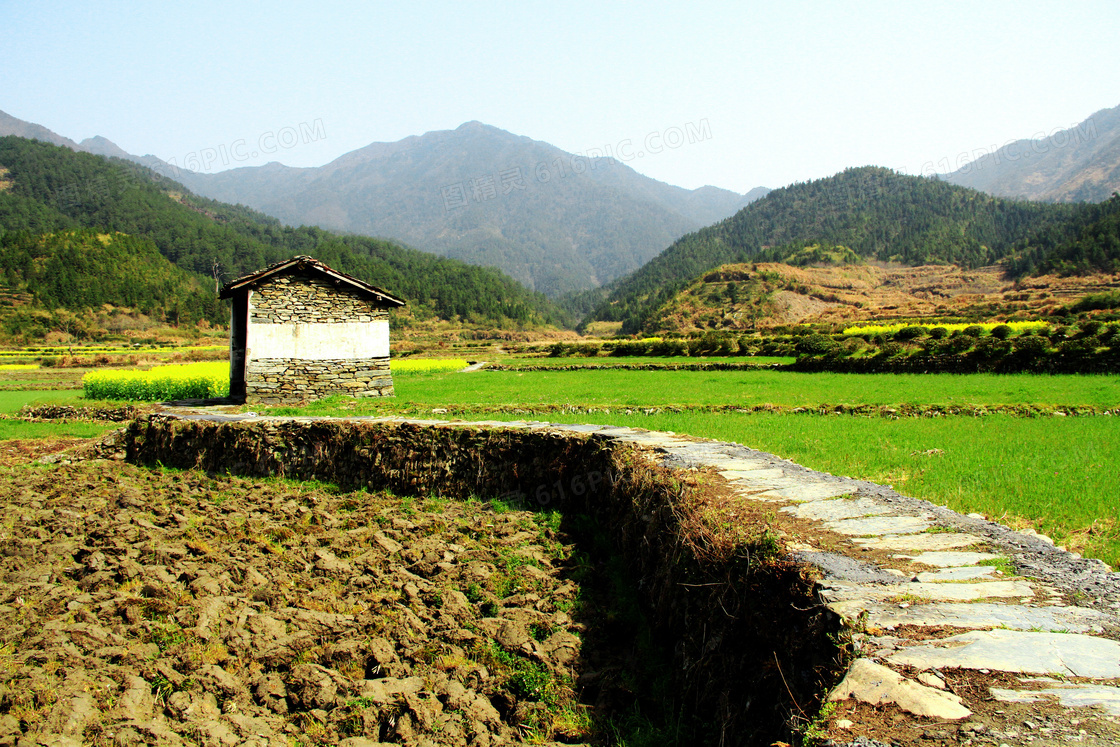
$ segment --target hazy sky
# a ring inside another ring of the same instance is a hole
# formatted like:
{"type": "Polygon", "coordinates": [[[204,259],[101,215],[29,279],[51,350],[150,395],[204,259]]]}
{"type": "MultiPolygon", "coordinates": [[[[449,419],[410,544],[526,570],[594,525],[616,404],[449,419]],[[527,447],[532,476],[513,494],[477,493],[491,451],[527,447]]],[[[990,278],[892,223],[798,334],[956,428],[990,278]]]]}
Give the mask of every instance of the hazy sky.
{"type": "Polygon", "coordinates": [[[1120,105],[1120,68],[1116,56],[1120,11],[1118,0],[1033,0],[768,2],[392,2],[36,2],[0,0],[0,110],[76,140],[101,134],[135,155],[151,153],[184,166],[207,164],[210,171],[271,161],[314,167],[361,146],[480,121],[575,152],[623,144],[636,171],[688,188],[709,184],[741,191],[827,176],[849,166],[882,165],[913,173],[950,168],[977,149],[1074,125],[1098,110],[1120,105]]]}

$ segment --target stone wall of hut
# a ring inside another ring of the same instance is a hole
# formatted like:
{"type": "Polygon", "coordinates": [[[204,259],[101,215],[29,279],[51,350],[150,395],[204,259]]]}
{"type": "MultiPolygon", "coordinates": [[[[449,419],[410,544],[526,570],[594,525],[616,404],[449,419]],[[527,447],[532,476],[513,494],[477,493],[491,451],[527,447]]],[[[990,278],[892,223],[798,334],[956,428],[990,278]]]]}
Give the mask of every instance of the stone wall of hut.
{"type": "Polygon", "coordinates": [[[374,301],[324,279],[287,275],[270,279],[252,292],[249,313],[249,345],[245,374],[247,401],[271,404],[313,400],[336,394],[360,397],[380,397],[394,394],[389,362],[388,337],[388,310],[377,306],[374,301]],[[289,352],[277,355],[275,343],[265,345],[262,340],[274,341],[280,330],[291,344],[287,349],[310,351],[303,356],[289,352]]]}

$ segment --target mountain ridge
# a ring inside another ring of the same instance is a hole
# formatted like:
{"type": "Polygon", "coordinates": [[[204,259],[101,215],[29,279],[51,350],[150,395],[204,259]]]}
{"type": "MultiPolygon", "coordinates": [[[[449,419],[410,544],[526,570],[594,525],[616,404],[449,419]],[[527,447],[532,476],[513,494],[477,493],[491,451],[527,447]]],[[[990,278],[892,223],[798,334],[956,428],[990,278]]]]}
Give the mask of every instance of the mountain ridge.
{"type": "Polygon", "coordinates": [[[76,150],[135,161],[183,184],[196,194],[228,203],[244,204],[293,225],[314,225],[337,231],[395,240],[468,263],[497,267],[530,288],[554,297],[598,286],[635,269],[680,236],[728,216],[770,190],[759,186],[744,195],[708,185],[690,191],[642,175],[617,159],[568,153],[547,143],[472,120],[453,130],[437,130],[391,142],[375,142],[344,154],[319,167],[291,167],[276,162],[212,173],[193,172],[149,156],[132,156],[101,135],[75,143],[44,128],[4,115],[13,122],[0,127],[0,134],[14,134],[12,123],[37,128],[38,137],[76,150]]]}
{"type": "Polygon", "coordinates": [[[7,135],[14,135],[30,139],[35,139],[76,150],[82,150],[81,146],[70,139],[56,133],[41,125],[19,119],[0,110],[0,136],[7,135]]]}
{"type": "Polygon", "coordinates": [[[837,245],[864,257],[910,265],[957,264],[967,268],[989,265],[1014,253],[1033,233],[1048,227],[1058,242],[1076,229],[1072,219],[1082,210],[1078,206],[1005,200],[939,180],[901,174],[881,167],[849,168],[833,176],[780,188],[739,211],[735,216],[681,238],[639,270],[611,285],[605,298],[584,321],[623,321],[623,332],[640,332],[655,311],[694,277],[717,266],[762,258],[773,259],[813,244],[837,245]]]}
{"type": "Polygon", "coordinates": [[[1115,191],[1120,190],[1120,106],[1097,111],[1078,124],[1065,129],[1056,130],[1041,138],[1015,140],[942,177],[946,182],[976,189],[1001,197],[1058,202],[1099,202],[1106,199],[1115,191]]]}
{"type": "Polygon", "coordinates": [[[529,287],[555,296],[596,286],[638,267],[680,235],[731,214],[761,193],[742,195],[714,187],[687,190],[644,177],[615,159],[585,157],[473,120],[453,130],[434,131],[390,143],[372,143],[316,168],[252,167],[182,178],[190,189],[215,199],[246,204],[289,223],[305,223],[357,234],[396,238],[434,252],[476,264],[496,266],[529,287]]]}
{"type": "Polygon", "coordinates": [[[194,195],[187,188],[131,161],[109,159],[32,139],[0,136],[0,173],[4,173],[4,185],[0,190],[0,246],[17,244],[32,252],[37,238],[62,231],[94,229],[100,234],[122,233],[153,244],[158,252],[177,266],[204,277],[238,277],[294,255],[311,254],[336,269],[385,288],[409,301],[405,314],[419,320],[435,317],[507,326],[528,326],[560,322],[561,314],[553,304],[491,268],[472,266],[387,241],[355,236],[341,236],[315,227],[285,228],[277,220],[241,206],[228,205],[194,195]]]}

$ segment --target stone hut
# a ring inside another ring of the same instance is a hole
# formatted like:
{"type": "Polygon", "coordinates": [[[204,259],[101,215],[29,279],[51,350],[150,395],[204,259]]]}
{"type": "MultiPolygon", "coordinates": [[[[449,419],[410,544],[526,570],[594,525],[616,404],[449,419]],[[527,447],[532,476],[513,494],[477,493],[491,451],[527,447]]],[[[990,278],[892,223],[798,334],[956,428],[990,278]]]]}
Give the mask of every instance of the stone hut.
{"type": "Polygon", "coordinates": [[[360,397],[391,396],[393,391],[389,360],[389,309],[403,306],[405,302],[376,287],[333,269],[309,256],[297,256],[228,283],[220,292],[220,298],[231,299],[230,397],[265,404],[311,400],[338,393],[360,397]]]}

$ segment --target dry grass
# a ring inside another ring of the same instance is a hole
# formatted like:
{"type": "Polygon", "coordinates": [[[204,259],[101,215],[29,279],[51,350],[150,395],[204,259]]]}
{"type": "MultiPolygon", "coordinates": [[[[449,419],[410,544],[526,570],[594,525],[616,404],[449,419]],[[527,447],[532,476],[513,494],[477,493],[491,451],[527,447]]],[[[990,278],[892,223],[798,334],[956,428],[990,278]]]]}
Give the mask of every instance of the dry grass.
{"type": "Polygon", "coordinates": [[[1115,289],[1118,278],[1109,274],[1072,277],[1045,276],[1014,281],[1006,279],[997,265],[969,270],[950,265],[904,267],[872,264],[830,267],[796,267],[774,263],[726,265],[708,275],[717,279],[692,286],[670,304],[672,311],[663,318],[662,329],[695,332],[709,328],[714,320],[722,329],[737,329],[795,323],[843,323],[868,320],[980,315],[988,319],[1016,314],[1034,317],[1043,316],[1088,294],[1115,289]],[[726,300],[726,289],[734,278],[741,289],[758,278],[760,273],[768,273],[773,290],[762,306],[764,314],[756,320],[750,314],[751,298],[743,297],[733,305],[726,300]]]}

